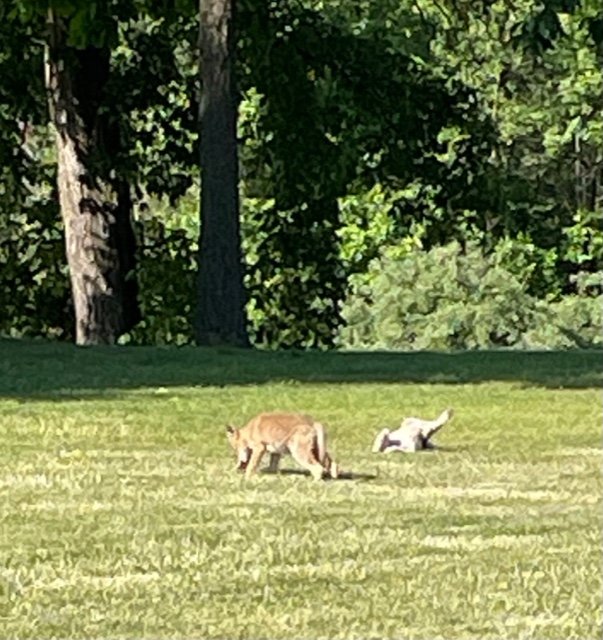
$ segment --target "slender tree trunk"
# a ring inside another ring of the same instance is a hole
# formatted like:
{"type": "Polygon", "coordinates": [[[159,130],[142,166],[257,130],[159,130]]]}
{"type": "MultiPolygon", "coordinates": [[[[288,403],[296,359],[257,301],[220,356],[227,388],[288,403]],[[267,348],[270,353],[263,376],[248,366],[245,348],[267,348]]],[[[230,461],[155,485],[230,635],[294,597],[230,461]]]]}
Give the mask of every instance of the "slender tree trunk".
{"type": "Polygon", "coordinates": [[[131,273],[134,268],[135,242],[131,221],[131,203],[128,186],[124,181],[101,179],[99,159],[110,151],[100,147],[112,138],[110,128],[99,114],[101,95],[109,73],[109,51],[91,47],[78,51],[67,46],[64,24],[50,11],[48,22],[48,36],[46,62],[46,83],[51,117],[55,127],[58,168],[58,188],[61,212],[65,229],[66,254],[69,268],[76,321],[76,343],[80,345],[111,344],[139,320],[136,283],[131,273]]]}
{"type": "Polygon", "coordinates": [[[234,79],[233,51],[234,47],[234,0],[200,0],[200,37],[202,94],[200,114],[201,144],[201,220],[196,338],[199,344],[227,344],[241,346],[248,346],[246,326],[239,215],[237,139],[236,141],[237,101],[234,79]]]}

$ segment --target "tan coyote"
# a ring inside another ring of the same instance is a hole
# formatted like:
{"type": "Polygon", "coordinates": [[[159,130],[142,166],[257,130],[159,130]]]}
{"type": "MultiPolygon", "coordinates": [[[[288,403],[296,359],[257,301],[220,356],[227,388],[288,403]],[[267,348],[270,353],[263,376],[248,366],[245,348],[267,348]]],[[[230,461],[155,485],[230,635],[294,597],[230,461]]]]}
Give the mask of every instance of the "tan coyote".
{"type": "Polygon", "coordinates": [[[262,413],[253,418],[243,427],[238,429],[229,425],[226,429],[229,442],[237,454],[237,469],[244,470],[247,480],[256,471],[265,451],[270,453],[270,470],[276,473],[280,457],[288,452],[304,469],[309,471],[315,480],[320,480],[325,472],[336,478],[339,472],[338,466],[330,457],[326,449],[326,436],[324,426],[306,414],[275,412],[273,413],[262,413]]]}

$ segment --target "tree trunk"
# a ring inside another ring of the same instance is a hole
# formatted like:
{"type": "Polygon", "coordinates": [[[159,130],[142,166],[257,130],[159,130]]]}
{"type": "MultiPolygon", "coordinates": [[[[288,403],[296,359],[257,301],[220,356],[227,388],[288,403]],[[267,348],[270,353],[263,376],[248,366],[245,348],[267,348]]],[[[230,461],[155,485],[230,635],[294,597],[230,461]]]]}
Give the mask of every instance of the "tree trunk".
{"type": "Polygon", "coordinates": [[[234,78],[233,50],[234,0],[200,0],[200,37],[202,94],[200,114],[201,144],[201,228],[199,246],[198,304],[196,318],[196,337],[198,345],[225,344],[248,347],[246,325],[239,215],[237,139],[236,141],[237,102],[234,78]]]}
{"type": "Polygon", "coordinates": [[[131,222],[131,203],[128,184],[123,181],[103,179],[100,160],[116,150],[106,148],[115,138],[105,116],[99,115],[100,102],[109,71],[109,50],[90,47],[79,51],[67,46],[64,24],[50,11],[48,22],[48,39],[46,51],[46,83],[51,117],[56,131],[59,200],[65,231],[66,252],[70,275],[76,322],[76,343],[80,345],[112,344],[139,320],[136,282],[132,277],[135,261],[135,240],[131,222]]]}

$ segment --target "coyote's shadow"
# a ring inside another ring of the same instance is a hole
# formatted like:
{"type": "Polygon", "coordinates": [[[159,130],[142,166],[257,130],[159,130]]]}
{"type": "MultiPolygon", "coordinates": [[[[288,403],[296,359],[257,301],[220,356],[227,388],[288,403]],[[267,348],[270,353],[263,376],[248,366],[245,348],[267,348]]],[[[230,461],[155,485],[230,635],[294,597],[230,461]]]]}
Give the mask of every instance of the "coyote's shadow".
{"type": "Polygon", "coordinates": [[[404,455],[408,455],[426,453],[449,452],[463,451],[469,447],[465,447],[442,445],[431,443],[427,446],[414,452],[398,452],[404,455]]]}
{"type": "MultiPolygon", "coordinates": [[[[369,481],[377,478],[376,474],[349,472],[340,472],[337,478],[333,478],[329,475],[325,473],[322,479],[329,481],[350,481],[369,481]]],[[[274,471],[269,468],[260,469],[260,474],[272,475],[295,476],[293,475],[307,476],[311,475],[309,471],[301,469],[289,468],[284,468],[274,471]]]]}

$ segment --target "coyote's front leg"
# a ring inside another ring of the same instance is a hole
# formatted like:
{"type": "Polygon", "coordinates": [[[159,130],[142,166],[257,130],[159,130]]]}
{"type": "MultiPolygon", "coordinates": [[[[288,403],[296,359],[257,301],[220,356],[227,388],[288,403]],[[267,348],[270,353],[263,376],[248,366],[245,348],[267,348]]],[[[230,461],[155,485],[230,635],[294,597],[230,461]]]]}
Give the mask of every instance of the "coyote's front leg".
{"type": "Polygon", "coordinates": [[[257,469],[266,450],[264,446],[259,446],[252,450],[251,456],[245,471],[245,477],[247,480],[250,479],[257,469]]]}

